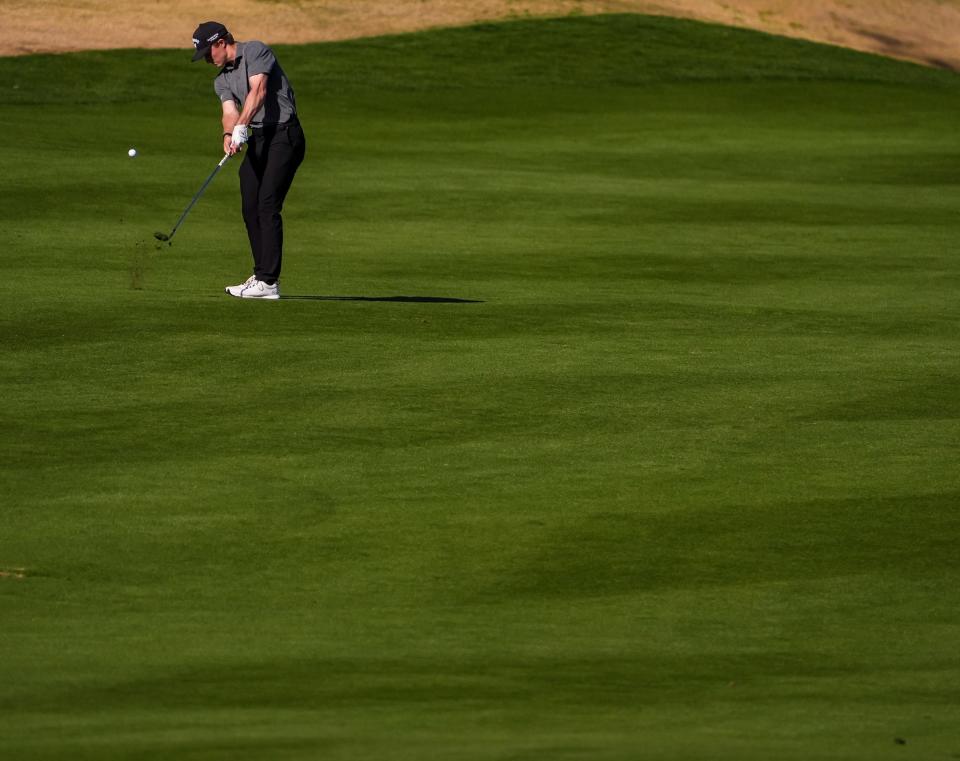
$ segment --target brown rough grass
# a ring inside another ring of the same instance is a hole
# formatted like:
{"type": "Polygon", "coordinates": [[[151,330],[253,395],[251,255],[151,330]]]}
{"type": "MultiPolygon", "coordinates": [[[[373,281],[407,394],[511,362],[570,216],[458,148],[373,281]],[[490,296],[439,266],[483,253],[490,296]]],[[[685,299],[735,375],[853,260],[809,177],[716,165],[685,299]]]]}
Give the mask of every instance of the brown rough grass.
{"type": "Polygon", "coordinates": [[[345,39],[467,24],[484,20],[624,12],[646,13],[699,19],[820,41],[938,66],[960,70],[960,0],[703,0],[442,0],[235,0],[222,4],[185,0],[39,0],[0,0],[0,55],[126,47],[149,48],[191,47],[190,36],[197,23],[212,17],[225,23],[239,39],[259,38],[274,43],[297,43],[345,39]]]}

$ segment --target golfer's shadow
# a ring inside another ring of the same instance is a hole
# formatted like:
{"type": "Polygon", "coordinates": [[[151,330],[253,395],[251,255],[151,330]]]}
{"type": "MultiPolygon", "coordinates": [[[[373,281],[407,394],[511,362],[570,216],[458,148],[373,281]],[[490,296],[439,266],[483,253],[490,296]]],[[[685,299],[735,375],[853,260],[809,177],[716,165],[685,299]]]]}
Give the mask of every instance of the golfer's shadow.
{"type": "Polygon", "coordinates": [[[467,304],[486,303],[480,300],[463,299],[446,297],[420,296],[384,296],[380,297],[360,296],[305,295],[281,295],[280,300],[301,300],[334,301],[377,302],[422,303],[457,304],[467,304]]]}

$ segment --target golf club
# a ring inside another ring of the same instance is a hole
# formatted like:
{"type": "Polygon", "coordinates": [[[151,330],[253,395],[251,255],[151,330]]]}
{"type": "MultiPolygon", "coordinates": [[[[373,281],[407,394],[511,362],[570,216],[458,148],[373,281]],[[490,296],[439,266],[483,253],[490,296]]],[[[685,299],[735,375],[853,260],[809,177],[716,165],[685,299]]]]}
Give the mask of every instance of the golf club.
{"type": "Polygon", "coordinates": [[[192,199],[175,225],[169,235],[159,232],[154,232],[154,237],[161,242],[171,242],[173,237],[191,209],[195,204],[230,156],[228,152],[220,161],[192,199]]]}

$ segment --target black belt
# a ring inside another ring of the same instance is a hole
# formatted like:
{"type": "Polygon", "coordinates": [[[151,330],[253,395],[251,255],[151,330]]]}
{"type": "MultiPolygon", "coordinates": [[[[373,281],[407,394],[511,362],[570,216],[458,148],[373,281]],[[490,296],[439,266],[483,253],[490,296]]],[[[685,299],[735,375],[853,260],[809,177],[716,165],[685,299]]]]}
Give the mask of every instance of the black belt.
{"type": "Polygon", "coordinates": [[[294,126],[299,126],[298,118],[294,117],[285,122],[259,125],[259,126],[250,125],[250,130],[256,134],[257,133],[282,131],[294,126]]]}

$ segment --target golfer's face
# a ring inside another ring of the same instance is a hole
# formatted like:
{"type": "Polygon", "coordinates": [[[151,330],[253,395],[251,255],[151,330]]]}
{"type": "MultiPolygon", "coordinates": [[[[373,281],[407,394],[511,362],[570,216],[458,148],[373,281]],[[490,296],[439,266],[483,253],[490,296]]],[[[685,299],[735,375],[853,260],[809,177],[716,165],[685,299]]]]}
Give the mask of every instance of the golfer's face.
{"type": "Polygon", "coordinates": [[[209,63],[221,68],[226,62],[227,55],[226,48],[226,40],[219,40],[213,44],[204,59],[209,63]]]}

